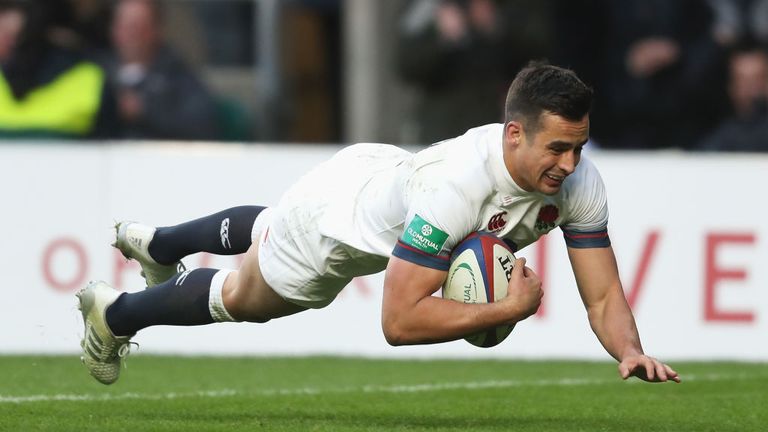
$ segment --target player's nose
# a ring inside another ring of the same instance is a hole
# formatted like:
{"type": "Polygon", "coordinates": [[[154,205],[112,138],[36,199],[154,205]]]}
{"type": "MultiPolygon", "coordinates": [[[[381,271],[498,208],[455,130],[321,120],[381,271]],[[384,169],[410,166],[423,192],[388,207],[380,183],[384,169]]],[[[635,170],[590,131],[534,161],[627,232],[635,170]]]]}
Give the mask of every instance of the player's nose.
{"type": "Polygon", "coordinates": [[[569,175],[573,173],[578,162],[577,157],[573,152],[564,152],[560,157],[557,165],[564,175],[569,175]]]}

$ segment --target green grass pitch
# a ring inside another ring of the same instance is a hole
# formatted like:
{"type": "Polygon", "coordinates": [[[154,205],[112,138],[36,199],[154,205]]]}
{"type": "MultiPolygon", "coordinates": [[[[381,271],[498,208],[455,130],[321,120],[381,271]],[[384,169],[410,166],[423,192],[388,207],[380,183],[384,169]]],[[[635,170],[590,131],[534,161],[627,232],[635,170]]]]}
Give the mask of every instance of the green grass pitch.
{"type": "Polygon", "coordinates": [[[548,361],[450,360],[383,360],[325,357],[270,358],[170,357],[132,355],[118,383],[107,387],[94,382],[75,356],[2,356],[0,362],[0,431],[402,431],[717,431],[768,431],[768,364],[732,363],[672,363],[682,375],[683,384],[652,384],[619,380],[615,363],[548,361]]]}

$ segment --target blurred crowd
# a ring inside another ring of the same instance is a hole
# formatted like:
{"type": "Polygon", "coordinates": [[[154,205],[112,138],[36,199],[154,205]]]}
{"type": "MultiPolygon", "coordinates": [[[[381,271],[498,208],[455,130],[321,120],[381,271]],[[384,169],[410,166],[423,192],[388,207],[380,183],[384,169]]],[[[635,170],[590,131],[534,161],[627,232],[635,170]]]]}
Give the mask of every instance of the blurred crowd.
{"type": "Polygon", "coordinates": [[[595,144],[607,149],[649,149],[680,148],[688,150],[768,151],[768,73],[766,51],[768,40],[768,0],[411,0],[403,10],[399,35],[398,66],[402,79],[420,91],[417,115],[418,141],[433,142],[484,122],[499,121],[506,87],[518,69],[530,59],[543,59],[573,69],[596,90],[591,131],[595,144]]]}
{"type": "Polygon", "coordinates": [[[22,138],[176,139],[205,140],[218,139],[221,135],[217,121],[216,100],[197,76],[165,42],[162,26],[164,18],[162,4],[149,0],[123,0],[112,3],[99,0],[0,0],[0,137],[22,138]]]}
{"type": "MultiPolygon", "coordinates": [[[[429,143],[457,135],[474,126],[500,120],[506,89],[517,71],[530,60],[545,60],[575,70],[595,91],[591,132],[596,146],[613,149],[679,149],[717,151],[768,151],[768,0],[397,0],[399,14],[390,34],[395,54],[390,63],[400,83],[415,96],[412,142],[429,143]]],[[[0,0],[0,138],[63,138],[205,140],[250,140],[257,136],[251,116],[212,89],[168,42],[165,3],[151,0],[0,0]]],[[[301,125],[320,131],[324,141],[339,141],[341,128],[343,64],[341,9],[343,0],[285,0],[312,8],[322,19],[315,22],[298,15],[282,26],[294,35],[293,54],[284,55],[305,97],[292,105],[301,125]]],[[[210,58],[253,57],[253,36],[230,24],[236,20],[253,21],[249,9],[219,8],[222,2],[194,2],[204,25],[199,30],[215,48],[210,51],[210,58]]],[[[312,135],[297,132],[286,138],[300,141],[312,135]]]]}

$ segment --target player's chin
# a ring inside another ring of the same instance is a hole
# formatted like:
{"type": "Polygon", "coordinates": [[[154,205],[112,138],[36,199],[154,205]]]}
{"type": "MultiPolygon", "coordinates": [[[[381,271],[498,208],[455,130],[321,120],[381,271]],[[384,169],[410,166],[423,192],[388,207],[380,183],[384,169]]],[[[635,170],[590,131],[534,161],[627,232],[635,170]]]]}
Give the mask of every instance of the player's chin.
{"type": "Polygon", "coordinates": [[[557,182],[550,179],[545,176],[539,183],[538,192],[548,195],[553,195],[557,194],[560,190],[563,182],[557,182]]]}

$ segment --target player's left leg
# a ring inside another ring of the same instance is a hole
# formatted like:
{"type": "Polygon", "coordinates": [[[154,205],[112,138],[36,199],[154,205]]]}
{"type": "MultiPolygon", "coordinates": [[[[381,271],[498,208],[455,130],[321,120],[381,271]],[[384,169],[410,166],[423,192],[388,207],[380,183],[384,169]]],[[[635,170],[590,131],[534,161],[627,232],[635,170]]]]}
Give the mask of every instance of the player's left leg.
{"type": "Polygon", "coordinates": [[[211,215],[173,226],[155,228],[135,222],[124,221],[117,224],[115,247],[119,249],[123,255],[130,259],[136,259],[140,264],[148,287],[152,287],[168,280],[182,270],[181,259],[193,253],[207,252],[219,255],[233,255],[245,253],[251,245],[251,236],[255,220],[265,207],[259,206],[240,206],[227,209],[211,215]]]}
{"type": "Polygon", "coordinates": [[[218,255],[234,255],[246,253],[251,245],[252,230],[256,219],[265,208],[261,206],[241,206],[231,208],[200,218],[173,226],[157,228],[153,238],[148,247],[149,252],[159,263],[170,264],[194,253],[206,252],[218,255]]]}

